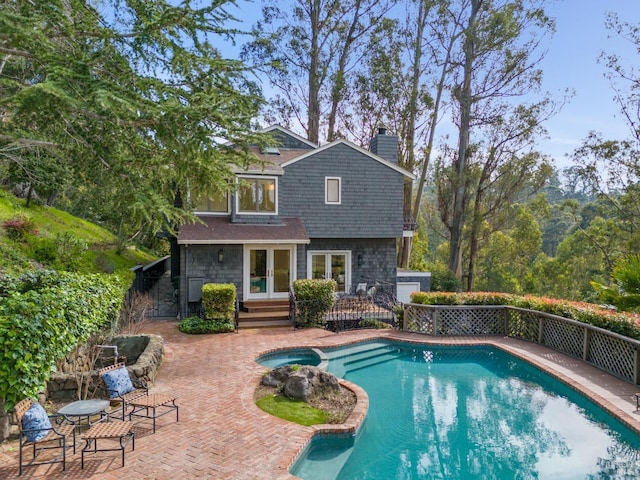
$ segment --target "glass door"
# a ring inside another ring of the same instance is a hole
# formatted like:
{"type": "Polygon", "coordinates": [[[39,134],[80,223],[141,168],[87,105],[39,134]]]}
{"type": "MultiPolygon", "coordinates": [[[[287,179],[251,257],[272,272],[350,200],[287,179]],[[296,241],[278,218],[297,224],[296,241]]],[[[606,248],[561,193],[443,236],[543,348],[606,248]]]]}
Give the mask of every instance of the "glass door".
{"type": "Polygon", "coordinates": [[[336,281],[337,287],[337,292],[346,292],[349,286],[349,278],[350,252],[310,252],[308,259],[308,273],[307,278],[316,279],[323,279],[330,278],[336,281]]]}
{"type": "Polygon", "coordinates": [[[258,247],[249,247],[245,249],[245,282],[248,286],[245,290],[245,298],[254,299],[287,298],[292,279],[294,251],[292,246],[262,246],[258,247]]]}

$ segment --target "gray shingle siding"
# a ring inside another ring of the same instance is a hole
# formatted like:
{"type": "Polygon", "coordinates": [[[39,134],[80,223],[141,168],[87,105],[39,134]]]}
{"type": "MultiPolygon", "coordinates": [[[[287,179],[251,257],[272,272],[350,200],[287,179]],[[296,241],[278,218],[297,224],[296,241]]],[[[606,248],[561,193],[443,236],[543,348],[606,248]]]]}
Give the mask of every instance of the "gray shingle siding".
{"type": "Polygon", "coordinates": [[[396,266],[396,239],[358,239],[344,238],[342,239],[311,239],[310,244],[298,247],[298,265],[297,274],[298,278],[306,278],[306,256],[308,251],[321,251],[344,250],[351,251],[352,256],[351,275],[351,282],[352,286],[363,282],[372,283],[376,281],[390,283],[395,285],[397,271],[396,266]],[[357,259],[361,254],[363,262],[359,267],[357,259]]]}
{"type": "Polygon", "coordinates": [[[201,278],[204,283],[234,283],[236,286],[238,299],[242,300],[242,281],[243,245],[182,245],[180,249],[181,262],[180,277],[186,281],[180,281],[180,305],[182,309],[181,314],[186,316],[188,279],[201,278]],[[224,259],[222,263],[217,263],[219,249],[223,249],[224,259]]]}
{"type": "Polygon", "coordinates": [[[274,130],[269,133],[274,137],[274,138],[278,147],[282,148],[299,149],[313,149],[310,145],[300,140],[281,131],[274,130]]]}
{"type": "Polygon", "coordinates": [[[375,154],[388,161],[397,164],[398,162],[398,138],[396,135],[378,134],[371,139],[370,146],[370,151],[375,154]]]}
{"type": "Polygon", "coordinates": [[[302,218],[310,238],[396,238],[402,236],[403,186],[404,176],[398,172],[345,144],[338,144],[333,147],[293,163],[284,168],[285,172],[279,183],[279,213],[283,216],[296,216],[302,218]],[[325,205],[325,178],[327,177],[341,177],[341,205],[325,205]]]}

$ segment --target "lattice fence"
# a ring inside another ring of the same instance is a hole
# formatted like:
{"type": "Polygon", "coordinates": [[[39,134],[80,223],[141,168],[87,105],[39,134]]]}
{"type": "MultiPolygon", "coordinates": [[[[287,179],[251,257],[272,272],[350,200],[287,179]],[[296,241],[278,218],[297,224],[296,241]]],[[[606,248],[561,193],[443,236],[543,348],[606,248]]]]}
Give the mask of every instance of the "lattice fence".
{"type": "Polygon", "coordinates": [[[537,342],[538,340],[540,317],[536,312],[525,310],[506,308],[508,319],[508,327],[507,336],[521,339],[533,342],[537,342]]]}
{"type": "Polygon", "coordinates": [[[443,335],[490,335],[505,334],[504,309],[485,309],[467,308],[451,309],[444,308],[438,311],[437,333],[443,335]]]}
{"type": "Polygon", "coordinates": [[[543,323],[542,341],[541,344],[548,347],[574,357],[582,358],[584,350],[584,339],[585,331],[584,327],[565,322],[559,319],[551,318],[546,318],[543,323]]]}
{"type": "Polygon", "coordinates": [[[633,384],[640,384],[640,341],[628,338],[582,323],[556,316],[534,311],[511,307],[481,306],[426,306],[406,303],[404,311],[404,330],[432,335],[450,335],[454,336],[471,335],[504,335],[536,343],[577,358],[584,359],[591,364],[633,384]]]}
{"type": "Polygon", "coordinates": [[[434,326],[433,319],[435,311],[434,308],[410,305],[405,305],[404,312],[404,324],[403,329],[407,331],[434,335],[434,326]]]}
{"type": "Polygon", "coordinates": [[[587,361],[604,369],[614,375],[634,383],[634,376],[635,352],[637,347],[633,342],[601,333],[596,331],[591,334],[589,344],[589,349],[587,357],[587,361]]]}

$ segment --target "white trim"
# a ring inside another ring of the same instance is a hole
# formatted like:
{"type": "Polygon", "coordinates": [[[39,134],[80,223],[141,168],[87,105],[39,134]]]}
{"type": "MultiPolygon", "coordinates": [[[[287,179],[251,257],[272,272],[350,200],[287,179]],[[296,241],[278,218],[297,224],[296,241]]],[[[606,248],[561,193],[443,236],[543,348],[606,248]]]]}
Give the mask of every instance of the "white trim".
{"type": "Polygon", "coordinates": [[[325,176],[325,204],[330,205],[341,205],[341,177],[325,176]],[[329,195],[329,180],[337,180],[338,184],[337,190],[338,200],[336,201],[329,201],[328,197],[329,195]]]}
{"type": "Polygon", "coordinates": [[[400,167],[396,164],[388,161],[378,156],[367,150],[362,148],[347,140],[339,139],[302,155],[279,165],[283,168],[320,152],[338,145],[343,144],[355,150],[364,155],[373,159],[382,164],[407,177],[412,180],[416,180],[416,176],[410,172],[400,167]]]}
{"type": "MultiPolygon", "coordinates": [[[[211,240],[206,239],[202,240],[190,240],[182,241],[178,240],[177,244],[186,245],[203,245],[224,244],[245,245],[243,244],[252,245],[260,245],[264,244],[264,240],[245,240],[241,239],[237,240],[227,240],[215,239],[211,240]]],[[[291,239],[287,239],[283,240],[269,240],[270,244],[276,245],[297,244],[309,244],[311,240],[291,239]]]]}
{"type": "Polygon", "coordinates": [[[280,250],[288,250],[290,253],[289,262],[290,260],[289,271],[289,288],[293,284],[293,280],[297,278],[297,273],[296,269],[297,265],[297,246],[293,244],[284,245],[271,243],[267,244],[246,244],[243,249],[243,275],[242,279],[243,299],[263,299],[286,298],[288,297],[289,292],[273,292],[273,251],[277,249],[280,250]],[[267,250],[267,267],[266,292],[255,294],[250,291],[251,282],[250,261],[250,251],[260,249],[267,250]]]}
{"type": "Polygon", "coordinates": [[[404,271],[398,270],[397,273],[397,277],[431,277],[431,272],[411,271],[404,271]]]}
{"type": "Polygon", "coordinates": [[[330,273],[330,255],[345,255],[345,278],[344,280],[345,288],[349,288],[351,286],[352,254],[352,250],[307,250],[307,267],[306,278],[309,279],[313,278],[312,265],[312,255],[325,255],[325,271],[330,273]]]}
{"type": "Polygon", "coordinates": [[[234,194],[235,202],[235,213],[238,215],[278,215],[278,177],[271,175],[255,175],[245,174],[245,175],[236,175],[236,189],[234,194]],[[240,211],[239,198],[240,191],[239,184],[241,179],[268,180],[274,180],[274,211],[240,211]]]}

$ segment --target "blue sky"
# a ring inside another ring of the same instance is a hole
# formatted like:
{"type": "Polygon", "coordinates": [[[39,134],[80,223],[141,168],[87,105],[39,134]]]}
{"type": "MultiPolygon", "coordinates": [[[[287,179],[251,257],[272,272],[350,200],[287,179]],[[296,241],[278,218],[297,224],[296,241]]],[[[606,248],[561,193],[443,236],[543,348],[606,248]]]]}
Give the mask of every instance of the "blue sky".
{"type": "MultiPolygon", "coordinates": [[[[628,130],[613,99],[613,91],[604,75],[607,68],[597,61],[602,52],[617,53],[630,65],[640,65],[640,59],[637,52],[625,41],[617,37],[604,26],[606,12],[614,11],[623,19],[640,25],[640,0],[551,0],[545,9],[550,16],[556,18],[556,33],[548,43],[548,51],[541,66],[544,72],[543,89],[561,98],[566,89],[574,90],[574,95],[568,104],[546,124],[550,139],[539,142],[539,150],[555,159],[556,166],[561,168],[571,164],[567,157],[581,142],[591,130],[601,132],[607,139],[622,139],[628,137],[628,130]]],[[[247,2],[238,0],[237,18],[247,23],[242,27],[249,27],[259,15],[261,2],[257,0],[247,2]]]]}
{"type": "Polygon", "coordinates": [[[552,93],[558,93],[567,88],[575,90],[575,95],[559,114],[547,123],[550,139],[540,144],[540,149],[556,159],[557,166],[567,166],[571,162],[564,156],[575,149],[591,130],[600,131],[606,138],[619,139],[628,137],[628,129],[621,117],[617,104],[613,100],[613,91],[604,75],[606,67],[597,61],[602,51],[618,53],[628,65],[639,65],[638,53],[627,42],[617,37],[604,26],[606,11],[617,12],[621,19],[640,24],[640,0],[559,0],[547,8],[549,15],[556,18],[556,33],[549,45],[549,49],[542,66],[544,73],[544,88],[552,93]]]}

